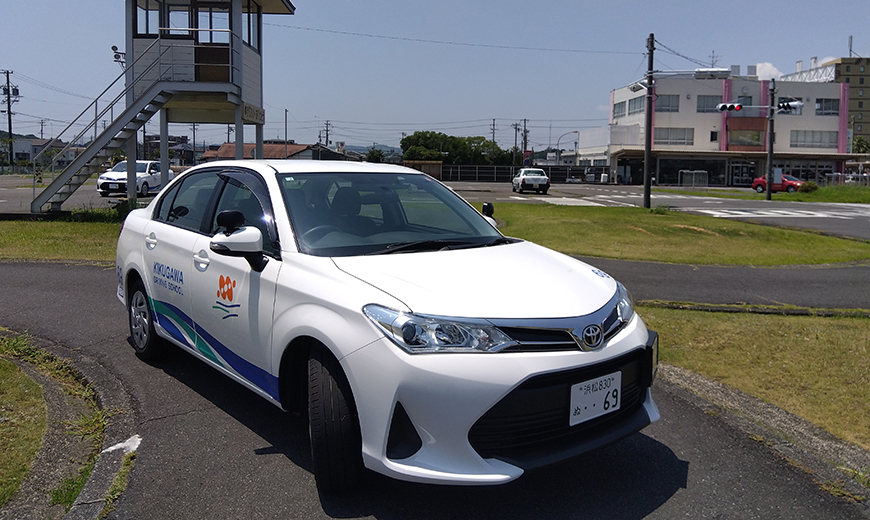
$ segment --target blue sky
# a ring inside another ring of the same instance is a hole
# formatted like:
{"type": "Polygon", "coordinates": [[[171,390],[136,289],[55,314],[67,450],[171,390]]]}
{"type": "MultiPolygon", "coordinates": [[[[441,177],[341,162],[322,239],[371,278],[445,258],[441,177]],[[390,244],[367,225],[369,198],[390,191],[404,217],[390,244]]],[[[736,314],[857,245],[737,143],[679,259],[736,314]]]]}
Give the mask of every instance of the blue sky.
{"type": "MultiPolygon", "coordinates": [[[[265,16],[263,38],[266,138],[284,138],[284,110],[288,110],[288,137],[302,143],[312,143],[330,120],[330,140],[359,145],[384,144],[397,146],[403,133],[432,129],[453,135],[492,135],[491,126],[495,118],[497,143],[505,149],[514,144],[512,124],[528,118],[531,145],[540,150],[559,141],[563,149],[574,145],[568,132],[608,124],[610,91],[642,77],[646,69],[646,38],[655,33],[657,70],[693,69],[699,65],[678,55],[709,64],[714,54],[719,67],[759,65],[759,75],[791,74],[800,59],[807,69],[811,58],[848,57],[848,35],[854,35],[853,52],[870,58],[870,39],[865,26],[870,7],[866,0],[842,0],[831,5],[805,0],[756,2],[737,0],[721,4],[729,10],[711,11],[711,3],[686,0],[639,1],[633,0],[588,1],[444,0],[437,2],[403,1],[295,0],[296,16],[265,16]]],[[[0,19],[0,68],[14,71],[10,80],[20,88],[21,100],[13,106],[13,132],[40,135],[40,119],[45,137],[54,136],[121,72],[112,59],[111,45],[124,46],[124,2],[120,0],[90,0],[83,2],[52,0],[5,1],[0,19]]],[[[226,126],[202,124],[197,131],[197,142],[217,143],[226,140],[226,126]]],[[[189,125],[171,125],[172,134],[189,134],[189,125]]]]}

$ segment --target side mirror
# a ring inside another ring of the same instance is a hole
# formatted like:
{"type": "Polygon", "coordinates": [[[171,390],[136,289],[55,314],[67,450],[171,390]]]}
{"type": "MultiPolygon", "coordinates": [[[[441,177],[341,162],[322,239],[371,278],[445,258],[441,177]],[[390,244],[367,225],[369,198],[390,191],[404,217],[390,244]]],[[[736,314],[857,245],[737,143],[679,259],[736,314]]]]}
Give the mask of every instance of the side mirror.
{"type": "Polygon", "coordinates": [[[243,227],[245,222],[245,217],[240,211],[234,210],[225,210],[218,214],[216,221],[217,225],[225,229],[224,235],[228,236],[243,227]]]}
{"type": "Polygon", "coordinates": [[[492,203],[490,202],[484,202],[482,211],[483,215],[491,218],[494,214],[494,207],[492,203]]]}
{"type": "MultiPolygon", "coordinates": [[[[219,233],[213,237],[210,243],[210,250],[219,255],[245,258],[254,272],[262,272],[269,260],[263,253],[263,234],[257,227],[248,226],[223,234],[219,233]]],[[[227,211],[220,214],[229,213],[240,213],[236,211],[227,211]]],[[[220,225],[220,215],[217,223],[220,225]]]]}

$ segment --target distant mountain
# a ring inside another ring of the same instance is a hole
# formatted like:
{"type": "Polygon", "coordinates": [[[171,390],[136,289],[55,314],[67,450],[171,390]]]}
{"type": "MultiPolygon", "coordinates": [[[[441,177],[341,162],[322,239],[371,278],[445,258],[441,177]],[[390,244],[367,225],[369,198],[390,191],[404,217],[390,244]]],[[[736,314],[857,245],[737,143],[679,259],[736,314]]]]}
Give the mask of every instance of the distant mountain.
{"type": "MultiPolygon", "coordinates": [[[[364,154],[368,152],[372,147],[368,146],[355,145],[345,144],[345,150],[359,153],[364,154]]],[[[401,146],[394,146],[378,144],[374,147],[386,153],[390,153],[392,152],[402,154],[401,146]]],[[[333,146],[335,146],[335,142],[333,142],[333,146]]]]}

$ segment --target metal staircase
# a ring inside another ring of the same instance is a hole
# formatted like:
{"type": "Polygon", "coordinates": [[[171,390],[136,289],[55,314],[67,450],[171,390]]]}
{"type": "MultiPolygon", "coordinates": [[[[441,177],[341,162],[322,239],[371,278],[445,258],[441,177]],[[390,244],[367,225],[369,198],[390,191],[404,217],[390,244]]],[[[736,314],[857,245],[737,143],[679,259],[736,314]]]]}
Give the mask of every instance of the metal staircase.
{"type": "Polygon", "coordinates": [[[174,94],[159,83],[151,87],[148,93],[131,105],[117,118],[73,161],[31,202],[31,213],[39,213],[47,203],[50,211],[60,211],[63,203],[83,184],[95,173],[100,172],[104,163],[112,157],[116,150],[121,149],[152,116],[158,112],[174,94]]]}
{"type": "MultiPolygon", "coordinates": [[[[173,95],[172,82],[162,81],[158,78],[146,91],[133,102],[98,136],[89,144],[87,148],[57,175],[53,180],[31,203],[31,213],[41,213],[47,205],[49,211],[60,211],[63,203],[94,174],[101,170],[101,166],[119,149],[155,114],[166,104],[173,95]]],[[[72,146],[95,128],[99,120],[114,110],[115,105],[127,97],[127,93],[144,78],[157,68],[163,53],[162,51],[153,62],[91,121],[59,152],[53,157],[51,167],[53,171],[57,157],[63,157],[72,146]]],[[[47,151],[71,128],[82,120],[85,114],[90,114],[99,99],[124,77],[123,72],[71,123],[40,152],[33,160],[34,164],[47,151]]]]}

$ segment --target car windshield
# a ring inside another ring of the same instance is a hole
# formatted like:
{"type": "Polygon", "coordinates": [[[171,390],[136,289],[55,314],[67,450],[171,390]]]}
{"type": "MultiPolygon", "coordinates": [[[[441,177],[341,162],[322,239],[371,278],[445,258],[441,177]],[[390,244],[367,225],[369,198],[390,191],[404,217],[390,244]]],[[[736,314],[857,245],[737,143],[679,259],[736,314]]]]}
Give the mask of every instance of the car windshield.
{"type": "MultiPolygon", "coordinates": [[[[111,171],[116,172],[126,172],[127,168],[127,161],[122,161],[114,166],[111,171]]],[[[142,162],[136,162],[136,171],[139,173],[145,172],[147,163],[142,162]]]]}
{"type": "Polygon", "coordinates": [[[345,256],[400,253],[489,246],[504,243],[503,237],[472,207],[442,184],[423,174],[369,173],[315,173],[311,174],[286,174],[278,176],[287,210],[301,251],[318,256],[345,256]]]}
{"type": "Polygon", "coordinates": [[[799,183],[799,179],[789,175],[783,175],[783,178],[789,181],[798,181],[799,183]]]}

